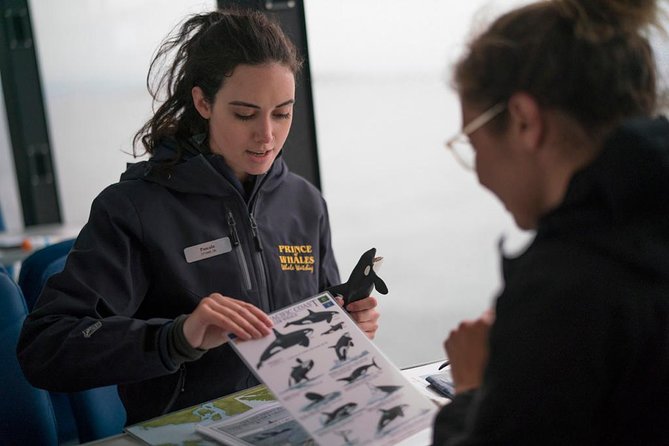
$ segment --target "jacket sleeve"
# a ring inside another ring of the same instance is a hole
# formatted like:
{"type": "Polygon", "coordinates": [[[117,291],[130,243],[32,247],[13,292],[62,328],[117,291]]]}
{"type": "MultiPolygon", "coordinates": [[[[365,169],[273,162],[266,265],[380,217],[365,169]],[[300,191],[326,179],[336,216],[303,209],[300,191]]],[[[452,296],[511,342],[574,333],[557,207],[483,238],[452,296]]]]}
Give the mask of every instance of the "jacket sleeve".
{"type": "Polygon", "coordinates": [[[323,212],[321,215],[320,228],[320,238],[319,242],[320,250],[319,291],[334,285],[341,283],[338,268],[332,248],[329,215],[325,200],[321,197],[323,212]]]}
{"type": "Polygon", "coordinates": [[[520,300],[506,292],[498,299],[497,316],[490,335],[490,356],[481,388],[474,392],[456,397],[453,403],[443,407],[436,420],[434,432],[434,444],[451,446],[507,444],[520,445],[574,445],[597,444],[597,438],[590,438],[603,421],[598,402],[605,400],[608,376],[606,355],[612,350],[606,340],[610,325],[607,321],[606,310],[590,301],[591,295],[572,279],[572,286],[556,283],[551,286],[550,277],[525,280],[521,291],[517,287],[514,293],[527,297],[520,300]]]}
{"type": "Polygon", "coordinates": [[[148,261],[143,244],[143,231],[154,228],[143,228],[131,199],[113,186],[101,193],[94,201],[88,223],[84,226],[68,258],[63,272],[52,276],[48,281],[34,309],[24,322],[17,349],[19,361],[26,376],[33,385],[54,391],[70,392],[93,387],[143,380],[172,372],[175,366],[162,360],[160,337],[166,334],[161,328],[172,321],[168,319],[139,320],[133,317],[142,302],[149,287],[148,261]]]}

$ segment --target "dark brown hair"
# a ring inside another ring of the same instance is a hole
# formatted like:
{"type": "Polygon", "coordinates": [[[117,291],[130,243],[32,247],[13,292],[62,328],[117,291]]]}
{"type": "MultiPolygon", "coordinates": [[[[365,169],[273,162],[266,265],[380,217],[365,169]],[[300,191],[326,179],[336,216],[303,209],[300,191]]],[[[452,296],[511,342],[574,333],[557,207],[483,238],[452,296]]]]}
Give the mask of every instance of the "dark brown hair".
{"type": "Polygon", "coordinates": [[[652,50],[643,30],[646,25],[657,24],[657,6],[654,0],[551,0],[538,2],[514,10],[498,18],[480,35],[474,38],[462,59],[456,64],[453,83],[462,100],[476,106],[485,107],[507,100],[513,93],[522,91],[531,94],[542,106],[558,109],[578,120],[585,129],[596,133],[607,129],[625,118],[638,115],[647,116],[654,114],[657,105],[656,72],[652,50]]]}
{"type": "MultiPolygon", "coordinates": [[[[198,86],[202,89],[207,100],[213,102],[216,94],[239,64],[258,65],[274,62],[287,66],[296,76],[303,64],[294,45],[281,29],[279,25],[257,10],[220,10],[190,16],[163,41],[152,61],[147,77],[147,87],[155,104],[162,103],[159,107],[133,138],[134,154],[140,140],[145,151],[152,155],[160,142],[168,138],[185,141],[195,135],[207,132],[207,121],[201,117],[195,108],[191,94],[192,87],[198,86]]],[[[181,157],[181,149],[178,148],[177,160],[181,157]]]]}

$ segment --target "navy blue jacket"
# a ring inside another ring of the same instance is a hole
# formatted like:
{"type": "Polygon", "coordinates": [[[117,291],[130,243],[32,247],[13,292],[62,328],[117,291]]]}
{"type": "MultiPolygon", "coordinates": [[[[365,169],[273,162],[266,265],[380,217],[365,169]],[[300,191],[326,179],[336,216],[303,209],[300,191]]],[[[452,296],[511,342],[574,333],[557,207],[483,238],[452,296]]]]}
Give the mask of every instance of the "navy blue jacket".
{"type": "Polygon", "coordinates": [[[28,380],[37,387],[66,392],[119,383],[119,392],[127,410],[129,424],[256,385],[256,379],[228,345],[210,350],[200,360],[179,365],[172,363],[166,352],[165,330],[175,317],[192,312],[201,298],[215,292],[251,303],[269,313],[339,282],[339,276],[332,250],[327,207],[319,191],[300,176],[290,173],[280,156],[267,174],[258,177],[248,196],[218,155],[196,155],[167,168],[160,153],[148,161],[130,165],[120,182],[105,189],[94,201],[88,222],[83,228],[67,260],[64,271],[49,280],[35,308],[25,321],[17,353],[28,380]],[[183,249],[221,239],[230,251],[188,263],[183,249]]]}
{"type": "Polygon", "coordinates": [[[669,445],[669,265],[669,122],[664,118],[630,120],[610,136],[597,160],[573,176],[563,203],[540,220],[535,241],[520,257],[503,259],[505,287],[496,303],[496,319],[490,334],[490,356],[481,387],[476,391],[463,393],[442,409],[435,423],[435,445],[479,445],[669,445]]]}

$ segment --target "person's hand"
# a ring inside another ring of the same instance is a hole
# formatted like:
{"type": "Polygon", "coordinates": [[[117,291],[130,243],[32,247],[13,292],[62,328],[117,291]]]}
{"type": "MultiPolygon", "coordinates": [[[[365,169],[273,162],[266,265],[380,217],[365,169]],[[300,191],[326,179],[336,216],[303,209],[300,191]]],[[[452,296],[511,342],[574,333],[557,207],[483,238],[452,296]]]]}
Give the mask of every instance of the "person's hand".
{"type": "Polygon", "coordinates": [[[184,322],[183,329],[185,338],[194,348],[209,349],[219,346],[227,342],[226,332],[233,333],[243,340],[258,339],[268,335],[273,324],[270,318],[261,310],[249,303],[219,294],[214,293],[201,300],[195,309],[184,322]]]}
{"type": "Polygon", "coordinates": [[[376,309],[378,302],[374,297],[370,296],[351,303],[344,307],[344,302],[341,297],[337,296],[336,299],[340,306],[342,306],[349,313],[351,317],[368,337],[370,339],[374,339],[378,326],[378,320],[380,315],[376,309]]]}
{"type": "Polygon", "coordinates": [[[457,328],[451,331],[444,344],[447,355],[451,365],[451,370],[456,394],[480,387],[482,381],[484,369],[487,363],[489,353],[488,346],[489,331],[495,317],[491,311],[486,311],[481,317],[473,321],[462,321],[457,328]]]}

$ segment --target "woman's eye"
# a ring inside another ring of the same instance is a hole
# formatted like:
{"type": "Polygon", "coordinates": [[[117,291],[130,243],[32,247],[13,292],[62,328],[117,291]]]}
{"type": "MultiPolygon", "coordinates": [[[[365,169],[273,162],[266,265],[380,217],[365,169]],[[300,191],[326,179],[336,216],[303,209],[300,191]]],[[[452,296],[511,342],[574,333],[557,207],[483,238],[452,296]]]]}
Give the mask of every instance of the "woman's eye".
{"type": "Polygon", "coordinates": [[[240,120],[242,121],[246,121],[251,120],[254,116],[254,114],[244,115],[246,114],[235,113],[235,117],[240,120]]]}
{"type": "Polygon", "coordinates": [[[288,119],[291,117],[291,113],[275,113],[274,116],[279,119],[288,119]]]}

